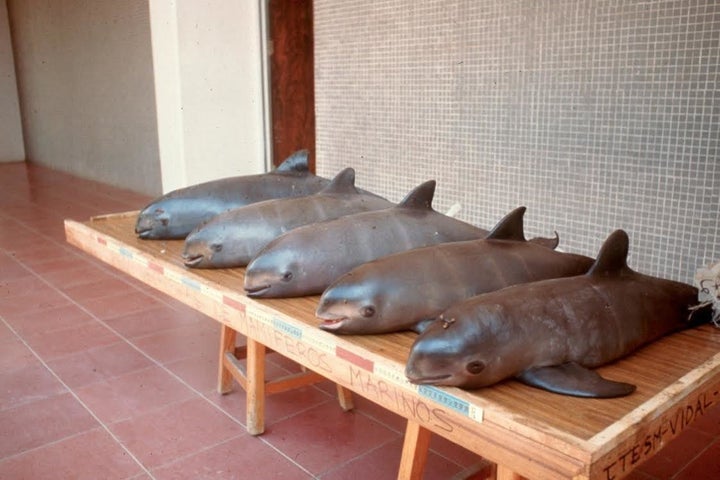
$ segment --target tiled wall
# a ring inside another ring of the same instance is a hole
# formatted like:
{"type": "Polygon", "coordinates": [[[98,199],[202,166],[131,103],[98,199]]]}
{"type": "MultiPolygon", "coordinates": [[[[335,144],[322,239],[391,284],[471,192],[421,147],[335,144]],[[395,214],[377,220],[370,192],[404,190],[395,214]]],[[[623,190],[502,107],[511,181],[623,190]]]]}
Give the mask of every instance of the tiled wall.
{"type": "Polygon", "coordinates": [[[434,206],[443,212],[456,202],[463,205],[459,218],[488,228],[517,205],[527,205],[526,230],[529,236],[561,234],[561,248],[594,256],[605,237],[615,228],[627,229],[631,240],[630,266],[642,272],[690,282],[698,267],[720,260],[720,160],[718,156],[720,117],[720,3],[713,1],[552,0],[540,1],[472,0],[314,0],[318,173],[330,176],[346,165],[357,168],[357,183],[397,201],[416,184],[434,177],[438,182],[434,206]]]}

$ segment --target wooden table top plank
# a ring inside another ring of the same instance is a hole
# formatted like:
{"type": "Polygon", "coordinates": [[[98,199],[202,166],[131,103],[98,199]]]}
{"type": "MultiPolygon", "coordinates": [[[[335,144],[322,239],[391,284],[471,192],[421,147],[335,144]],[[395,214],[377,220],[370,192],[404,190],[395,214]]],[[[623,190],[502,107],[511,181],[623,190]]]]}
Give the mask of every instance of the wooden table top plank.
{"type": "MultiPolygon", "coordinates": [[[[668,423],[673,411],[686,407],[683,402],[697,402],[693,396],[699,388],[705,393],[706,408],[719,401],[713,386],[720,377],[720,331],[710,325],[669,336],[642,349],[629,357],[598,369],[605,377],[637,384],[638,390],[630,396],[616,399],[581,399],[553,394],[510,380],[490,388],[468,391],[455,388],[426,388],[421,393],[404,379],[403,371],[410,347],[417,334],[410,332],[362,336],[340,336],[320,330],[314,313],[319,296],[288,299],[250,299],[243,294],[244,268],[207,270],[187,269],[181,259],[183,241],[151,241],[138,239],[133,232],[136,211],[95,217],[87,222],[65,221],[68,241],[91,254],[246,334],[247,329],[273,327],[256,333],[272,343],[276,330],[291,336],[298,335],[321,351],[332,351],[335,357],[329,360],[351,369],[349,373],[333,365],[320,365],[319,372],[401,415],[408,416],[408,407],[400,402],[420,399],[453,407],[443,412],[453,424],[453,432],[443,431],[448,426],[425,421],[423,426],[469,448],[497,462],[497,455],[521,463],[519,472],[534,478],[550,478],[563,472],[585,478],[592,473],[599,478],[619,478],[628,473],[625,449],[643,435],[643,429],[657,428],[653,422],[668,423]],[[239,322],[232,312],[245,314],[247,323],[239,322]],[[504,442],[515,442],[516,452],[503,452],[511,449],[504,442]],[[526,458],[530,449],[543,460],[526,458]],[[398,398],[393,399],[380,388],[391,389],[398,398]],[[462,414],[451,411],[458,406],[462,414]],[[491,444],[503,439],[495,448],[491,444]]],[[[302,362],[302,353],[289,349],[285,354],[302,362]]],[[[674,431],[662,435],[666,441],[680,433],[674,431]]],[[[648,456],[656,450],[648,448],[648,456]]]]}

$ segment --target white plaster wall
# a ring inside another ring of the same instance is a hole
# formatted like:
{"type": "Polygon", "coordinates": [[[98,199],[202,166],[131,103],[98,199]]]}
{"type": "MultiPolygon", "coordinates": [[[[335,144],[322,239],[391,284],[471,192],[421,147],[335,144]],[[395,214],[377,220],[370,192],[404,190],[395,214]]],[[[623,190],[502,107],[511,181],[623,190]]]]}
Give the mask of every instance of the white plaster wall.
{"type": "Polygon", "coordinates": [[[18,86],[28,160],[89,178],[151,194],[225,176],[258,173],[265,169],[265,140],[263,124],[263,87],[260,15],[262,0],[2,0],[7,1],[18,67],[18,86]]]}
{"type": "Polygon", "coordinates": [[[260,16],[260,0],[199,0],[187,1],[149,0],[155,68],[155,83],[157,92],[158,130],[163,191],[227,176],[260,173],[265,169],[265,149],[263,119],[263,88],[260,16]]]}
{"type": "Polygon", "coordinates": [[[6,0],[0,0],[0,162],[23,161],[25,157],[16,79],[8,17],[6,0]]]}
{"type": "Polygon", "coordinates": [[[8,10],[15,54],[27,160],[96,180],[150,194],[160,193],[161,187],[157,137],[149,17],[147,0],[8,0],[8,10]]]}

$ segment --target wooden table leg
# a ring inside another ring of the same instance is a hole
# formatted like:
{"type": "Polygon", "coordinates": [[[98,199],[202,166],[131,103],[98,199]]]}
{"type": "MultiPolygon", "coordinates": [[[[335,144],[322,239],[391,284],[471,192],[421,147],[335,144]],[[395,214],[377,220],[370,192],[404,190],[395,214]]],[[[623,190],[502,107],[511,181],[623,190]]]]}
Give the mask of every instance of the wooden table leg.
{"type": "MultiPolygon", "coordinates": [[[[266,346],[248,336],[244,347],[236,347],[237,332],[227,325],[223,325],[221,331],[219,359],[218,382],[217,388],[220,394],[225,394],[231,391],[234,379],[246,391],[247,429],[251,435],[261,435],[264,431],[264,403],[266,395],[283,392],[304,386],[324,381],[324,377],[316,373],[303,368],[301,373],[287,375],[269,382],[265,382],[265,357],[268,352],[266,346]],[[243,358],[246,362],[246,369],[241,362],[243,358]]],[[[339,402],[342,408],[346,411],[354,409],[352,392],[338,385],[337,389],[339,402]]]]}
{"type": "Polygon", "coordinates": [[[221,330],[218,369],[218,382],[217,389],[220,394],[228,394],[232,389],[233,376],[225,361],[225,357],[228,351],[234,353],[237,334],[235,330],[223,324],[221,330]]]}
{"type": "Polygon", "coordinates": [[[419,480],[422,478],[427,457],[431,435],[430,431],[420,426],[418,423],[408,420],[404,440],[400,466],[398,476],[398,480],[419,480]]]}
{"type": "Polygon", "coordinates": [[[490,476],[490,480],[525,480],[525,477],[519,475],[506,466],[500,465],[495,465],[494,472],[494,476],[490,476]]]}
{"type": "Polygon", "coordinates": [[[344,411],[349,411],[354,409],[354,405],[352,391],[343,387],[339,384],[336,384],[339,404],[344,411]]]}
{"type": "Polygon", "coordinates": [[[248,337],[247,340],[247,384],[246,397],[247,419],[247,431],[252,435],[259,435],[264,432],[265,386],[265,346],[262,344],[248,337]]]}

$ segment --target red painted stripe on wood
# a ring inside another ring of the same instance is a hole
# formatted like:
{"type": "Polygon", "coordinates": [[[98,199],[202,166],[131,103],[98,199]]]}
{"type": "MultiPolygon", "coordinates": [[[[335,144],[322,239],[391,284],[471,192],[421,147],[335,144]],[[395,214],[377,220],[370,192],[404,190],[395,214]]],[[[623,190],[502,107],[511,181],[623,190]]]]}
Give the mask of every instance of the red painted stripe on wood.
{"type": "Polygon", "coordinates": [[[374,368],[374,362],[371,361],[362,357],[339,346],[336,346],[336,356],[343,359],[348,361],[368,371],[373,372],[374,368]]]}
{"type": "Polygon", "coordinates": [[[153,262],[148,262],[148,267],[149,269],[158,273],[163,274],[164,272],[164,267],[153,262]]]}
{"type": "Polygon", "coordinates": [[[223,296],[223,303],[239,311],[244,313],[246,309],[246,306],[242,303],[235,300],[226,296],[223,296]]]}

